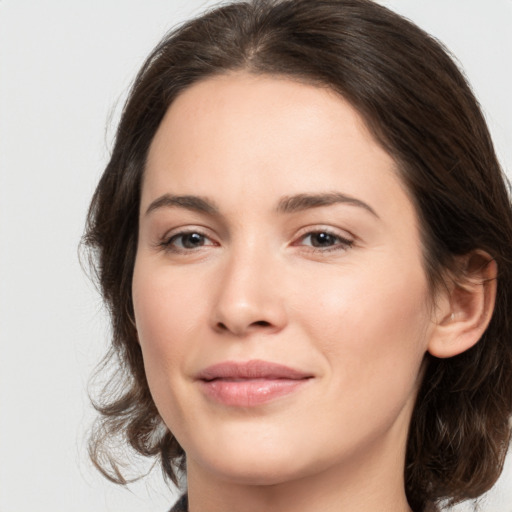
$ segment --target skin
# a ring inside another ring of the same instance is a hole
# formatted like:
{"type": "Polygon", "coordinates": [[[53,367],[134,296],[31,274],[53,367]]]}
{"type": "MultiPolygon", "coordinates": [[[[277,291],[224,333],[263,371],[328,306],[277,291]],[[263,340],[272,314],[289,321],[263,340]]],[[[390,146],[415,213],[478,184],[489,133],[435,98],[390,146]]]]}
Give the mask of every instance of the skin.
{"type": "MultiPolygon", "coordinates": [[[[202,81],[185,90],[171,105],[151,145],[143,182],[138,247],[133,280],[135,318],[150,389],[161,416],[186,452],[190,512],[331,511],[397,512],[410,510],[405,497],[403,477],[406,436],[427,350],[446,350],[453,323],[454,300],[441,297],[435,309],[424,271],[418,223],[414,208],[398,177],[393,160],[373,138],[358,113],[347,102],[329,90],[285,79],[238,72],[202,81]],[[255,359],[276,362],[305,372],[314,377],[291,393],[252,407],[231,407],[208,398],[195,378],[198,372],[214,363],[255,359]],[[342,194],[352,200],[321,205],[283,208],[283,200],[300,194],[342,194]],[[197,208],[197,202],[169,201],[168,196],[196,196],[215,206],[215,212],[197,208]]],[[[466,348],[458,336],[459,345],[443,357],[466,348]]]]}

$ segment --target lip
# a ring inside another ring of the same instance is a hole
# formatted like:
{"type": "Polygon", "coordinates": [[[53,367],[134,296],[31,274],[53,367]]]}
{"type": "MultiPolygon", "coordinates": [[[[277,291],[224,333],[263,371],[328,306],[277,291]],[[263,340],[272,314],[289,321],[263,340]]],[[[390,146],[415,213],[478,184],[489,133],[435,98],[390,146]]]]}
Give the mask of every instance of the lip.
{"type": "Polygon", "coordinates": [[[196,377],[202,391],[208,398],[225,405],[236,407],[252,407],[266,403],[296,391],[307,383],[313,378],[312,374],[279,364],[260,360],[253,360],[245,362],[236,362],[228,361],[210,366],[200,371],[196,377]]]}

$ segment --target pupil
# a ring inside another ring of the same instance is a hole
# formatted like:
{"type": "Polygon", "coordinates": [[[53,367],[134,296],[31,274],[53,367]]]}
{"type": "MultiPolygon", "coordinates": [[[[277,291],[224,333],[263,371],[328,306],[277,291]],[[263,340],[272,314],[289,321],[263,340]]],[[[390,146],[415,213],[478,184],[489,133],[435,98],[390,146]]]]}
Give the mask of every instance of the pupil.
{"type": "Polygon", "coordinates": [[[331,235],[327,233],[318,233],[316,234],[315,234],[312,240],[312,245],[315,246],[321,246],[332,245],[334,242],[334,237],[331,235]]]}
{"type": "Polygon", "coordinates": [[[186,248],[194,248],[203,245],[203,236],[197,233],[191,233],[187,235],[186,235],[183,240],[183,246],[186,248]]]}

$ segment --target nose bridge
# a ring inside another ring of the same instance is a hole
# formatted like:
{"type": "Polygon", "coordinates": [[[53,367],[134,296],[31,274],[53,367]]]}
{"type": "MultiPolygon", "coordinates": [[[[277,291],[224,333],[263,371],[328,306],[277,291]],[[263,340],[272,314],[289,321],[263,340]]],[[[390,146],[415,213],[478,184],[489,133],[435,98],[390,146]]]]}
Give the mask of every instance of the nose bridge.
{"type": "Polygon", "coordinates": [[[280,330],[286,321],[282,294],[276,282],[276,278],[279,274],[279,256],[260,237],[247,237],[232,245],[226,255],[219,281],[219,290],[214,313],[214,323],[216,328],[239,335],[243,335],[256,329],[280,330]]]}

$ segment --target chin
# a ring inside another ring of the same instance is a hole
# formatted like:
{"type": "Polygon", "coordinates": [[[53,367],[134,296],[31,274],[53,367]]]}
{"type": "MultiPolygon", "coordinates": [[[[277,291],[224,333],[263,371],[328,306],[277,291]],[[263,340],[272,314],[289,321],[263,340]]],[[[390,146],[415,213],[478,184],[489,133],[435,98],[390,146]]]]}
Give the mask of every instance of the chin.
{"type": "Polygon", "coordinates": [[[247,460],[243,457],[239,457],[237,461],[224,460],[219,464],[209,465],[210,471],[214,472],[217,477],[223,480],[240,485],[263,486],[272,486],[299,479],[307,475],[307,471],[292,467],[289,461],[275,464],[275,461],[266,460],[261,457],[258,461],[247,460]]]}
{"type": "MultiPolygon", "coordinates": [[[[309,475],[320,471],[328,465],[328,461],[323,461],[313,456],[309,457],[294,445],[277,447],[274,442],[267,445],[257,442],[238,444],[234,442],[224,449],[217,449],[213,452],[209,449],[201,451],[199,457],[194,461],[216,478],[241,485],[270,486],[298,480],[309,475]]],[[[187,464],[190,469],[190,455],[187,455],[187,464]]]]}

